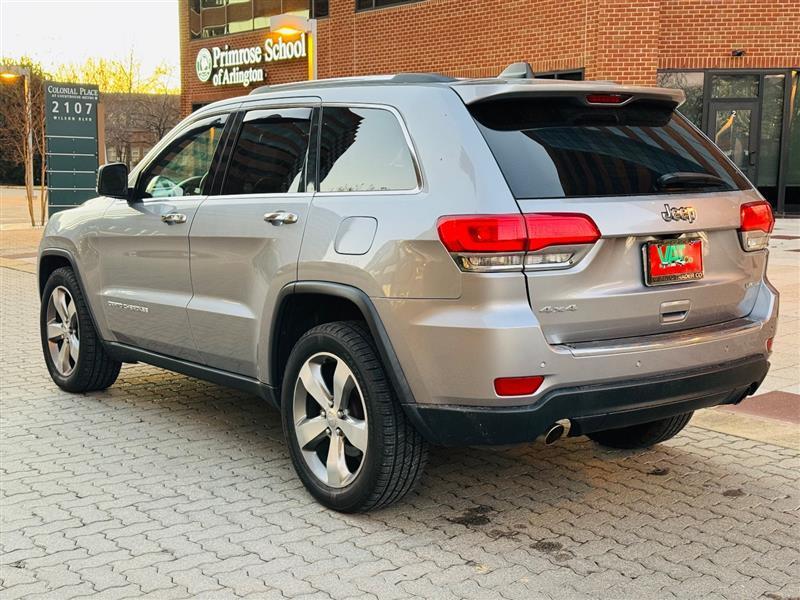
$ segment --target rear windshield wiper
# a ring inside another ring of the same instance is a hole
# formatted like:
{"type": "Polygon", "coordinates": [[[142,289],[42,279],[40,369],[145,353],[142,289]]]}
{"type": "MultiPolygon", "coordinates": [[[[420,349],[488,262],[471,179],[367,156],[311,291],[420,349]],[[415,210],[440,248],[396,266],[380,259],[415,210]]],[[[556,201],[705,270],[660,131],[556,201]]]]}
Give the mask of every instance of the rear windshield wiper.
{"type": "Polygon", "coordinates": [[[680,188],[693,188],[724,187],[730,189],[730,185],[719,177],[708,173],[688,172],[671,172],[663,175],[658,178],[656,185],[659,189],[680,188]]]}

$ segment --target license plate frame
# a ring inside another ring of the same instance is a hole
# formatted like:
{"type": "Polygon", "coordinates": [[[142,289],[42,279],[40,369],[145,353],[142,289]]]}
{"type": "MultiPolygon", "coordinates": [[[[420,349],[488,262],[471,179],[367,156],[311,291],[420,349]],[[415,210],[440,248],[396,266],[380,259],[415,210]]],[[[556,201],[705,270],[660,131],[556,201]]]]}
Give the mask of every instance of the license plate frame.
{"type": "Polygon", "coordinates": [[[703,254],[703,240],[697,236],[690,238],[679,238],[646,242],[642,247],[644,282],[646,286],[651,287],[689,283],[703,279],[704,275],[703,254]],[[685,265],[692,265],[688,269],[685,265]]]}

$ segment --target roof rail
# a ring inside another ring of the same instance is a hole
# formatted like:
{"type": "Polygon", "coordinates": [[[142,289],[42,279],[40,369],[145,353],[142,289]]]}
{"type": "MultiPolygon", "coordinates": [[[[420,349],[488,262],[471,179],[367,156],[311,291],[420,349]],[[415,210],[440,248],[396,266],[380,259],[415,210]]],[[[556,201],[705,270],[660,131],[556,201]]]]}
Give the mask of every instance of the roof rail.
{"type": "Polygon", "coordinates": [[[455,82],[456,78],[434,73],[399,73],[391,75],[377,75],[331,78],[261,86],[252,90],[250,94],[264,93],[283,90],[298,90],[322,87],[331,87],[345,85],[407,84],[446,83],[455,82]]]}
{"type": "Polygon", "coordinates": [[[535,76],[530,64],[524,60],[519,62],[516,62],[510,65],[500,73],[498,77],[502,79],[533,79],[535,76]]]}

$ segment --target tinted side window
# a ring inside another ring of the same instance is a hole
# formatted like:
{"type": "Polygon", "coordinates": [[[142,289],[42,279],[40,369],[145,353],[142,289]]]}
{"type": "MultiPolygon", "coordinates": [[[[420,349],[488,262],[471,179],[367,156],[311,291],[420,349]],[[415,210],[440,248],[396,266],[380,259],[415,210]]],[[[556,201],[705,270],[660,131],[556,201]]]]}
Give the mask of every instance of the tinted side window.
{"type": "Polygon", "coordinates": [[[226,116],[218,116],[201,122],[171,142],[167,148],[148,168],[142,179],[140,189],[144,191],[145,197],[155,198],[189,196],[201,194],[208,175],[215,152],[223,132],[226,116]]]}
{"type": "Polygon", "coordinates": [[[323,111],[320,147],[319,176],[319,192],[377,191],[382,190],[402,191],[415,189],[418,184],[417,176],[411,153],[398,120],[392,112],[384,109],[368,108],[324,107],[323,111]]]}
{"type": "Polygon", "coordinates": [[[287,108],[250,111],[246,114],[239,137],[231,158],[222,192],[223,195],[261,193],[288,193],[302,191],[302,182],[307,158],[312,108],[287,108]]]}

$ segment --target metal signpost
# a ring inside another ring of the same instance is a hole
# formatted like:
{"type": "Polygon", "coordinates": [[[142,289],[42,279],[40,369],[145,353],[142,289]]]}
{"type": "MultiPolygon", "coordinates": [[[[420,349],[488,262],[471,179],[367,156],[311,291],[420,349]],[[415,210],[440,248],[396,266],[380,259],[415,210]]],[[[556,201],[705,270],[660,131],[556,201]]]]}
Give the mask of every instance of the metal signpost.
{"type": "Polygon", "coordinates": [[[46,136],[48,203],[48,215],[78,205],[95,195],[96,174],[98,167],[98,127],[97,114],[99,93],[98,86],[66,83],[46,82],[45,106],[46,114],[46,136]]]}

